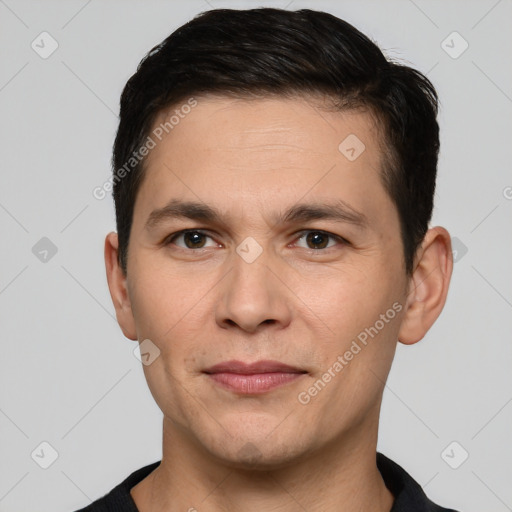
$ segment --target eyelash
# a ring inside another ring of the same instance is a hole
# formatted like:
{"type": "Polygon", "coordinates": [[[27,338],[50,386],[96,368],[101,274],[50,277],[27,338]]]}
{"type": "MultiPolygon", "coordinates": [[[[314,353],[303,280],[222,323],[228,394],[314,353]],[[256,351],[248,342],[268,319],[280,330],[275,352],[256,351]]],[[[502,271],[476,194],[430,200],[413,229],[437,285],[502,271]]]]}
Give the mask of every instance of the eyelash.
{"type": "MultiPolygon", "coordinates": [[[[309,233],[318,233],[337,241],[340,245],[350,245],[350,242],[338,235],[326,231],[315,229],[308,230],[303,230],[295,234],[300,235],[294,240],[299,240],[309,233]]],[[[179,237],[188,233],[198,233],[214,240],[212,236],[206,232],[200,229],[187,229],[171,234],[164,240],[163,244],[167,246],[174,242],[179,237]]],[[[325,252],[334,247],[326,247],[328,248],[312,249],[304,249],[316,253],[321,252],[325,252]]],[[[186,251],[199,251],[206,248],[202,247],[195,249],[189,248],[185,248],[177,246],[180,249],[186,251]]]]}

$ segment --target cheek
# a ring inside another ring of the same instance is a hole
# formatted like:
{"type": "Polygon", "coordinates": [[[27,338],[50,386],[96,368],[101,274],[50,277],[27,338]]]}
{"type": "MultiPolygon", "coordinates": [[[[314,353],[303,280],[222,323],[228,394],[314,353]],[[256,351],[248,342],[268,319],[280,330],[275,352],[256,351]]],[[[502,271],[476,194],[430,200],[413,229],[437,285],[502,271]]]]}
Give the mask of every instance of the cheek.
{"type": "Polygon", "coordinates": [[[319,293],[303,291],[309,294],[306,304],[315,315],[317,325],[326,333],[326,341],[320,345],[324,347],[322,361],[328,366],[340,356],[350,349],[353,341],[368,342],[368,349],[364,345],[366,355],[353,357],[361,362],[374,358],[380,345],[393,345],[396,339],[403,309],[403,296],[398,293],[396,284],[401,280],[398,276],[394,276],[391,272],[385,273],[376,268],[360,272],[339,272],[337,276],[331,275],[329,280],[318,279],[316,283],[319,293]],[[370,348],[370,342],[378,347],[370,348]]]}
{"type": "Polygon", "coordinates": [[[364,415],[365,411],[377,404],[390,369],[396,348],[396,338],[403,308],[401,302],[395,299],[389,282],[381,283],[382,287],[364,287],[362,282],[352,288],[347,281],[344,286],[331,287],[331,301],[324,301],[322,319],[329,324],[330,332],[329,338],[318,344],[316,349],[321,355],[318,359],[318,371],[303,391],[315,402],[318,411],[322,410],[328,424],[333,424],[339,421],[339,410],[349,415],[364,415]]]}
{"type": "Polygon", "coordinates": [[[187,416],[186,410],[193,409],[189,401],[191,389],[187,393],[183,393],[183,383],[188,381],[197,360],[201,358],[205,348],[200,345],[200,330],[204,328],[204,322],[199,317],[206,313],[199,306],[203,304],[200,300],[205,292],[189,280],[159,269],[159,271],[139,273],[131,298],[133,312],[140,341],[148,339],[158,348],[159,354],[151,364],[142,366],[151,394],[162,411],[176,418],[183,418],[187,416]]]}
{"type": "MultiPolygon", "coordinates": [[[[145,270],[135,273],[133,292],[130,297],[134,316],[139,335],[148,337],[152,336],[157,340],[164,341],[173,335],[173,331],[179,330],[181,322],[185,322],[190,326],[194,325],[191,319],[198,309],[198,305],[204,292],[205,283],[200,283],[192,276],[184,277],[175,272],[171,272],[167,269],[156,269],[154,266],[152,271],[145,270]]],[[[152,266],[148,259],[148,267],[152,266]]]]}

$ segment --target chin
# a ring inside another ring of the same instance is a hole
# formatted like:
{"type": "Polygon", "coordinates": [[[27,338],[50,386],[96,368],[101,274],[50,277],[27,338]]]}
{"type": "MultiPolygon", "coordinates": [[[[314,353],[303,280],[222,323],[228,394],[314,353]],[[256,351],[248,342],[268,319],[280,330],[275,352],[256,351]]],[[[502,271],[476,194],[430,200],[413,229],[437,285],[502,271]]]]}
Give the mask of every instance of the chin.
{"type": "Polygon", "coordinates": [[[285,429],[278,436],[274,427],[258,430],[244,428],[242,432],[237,432],[230,436],[224,430],[218,439],[210,438],[204,445],[213,456],[227,466],[236,469],[258,470],[262,471],[279,469],[288,466],[304,455],[305,447],[304,440],[298,439],[296,429],[295,434],[285,429]]]}

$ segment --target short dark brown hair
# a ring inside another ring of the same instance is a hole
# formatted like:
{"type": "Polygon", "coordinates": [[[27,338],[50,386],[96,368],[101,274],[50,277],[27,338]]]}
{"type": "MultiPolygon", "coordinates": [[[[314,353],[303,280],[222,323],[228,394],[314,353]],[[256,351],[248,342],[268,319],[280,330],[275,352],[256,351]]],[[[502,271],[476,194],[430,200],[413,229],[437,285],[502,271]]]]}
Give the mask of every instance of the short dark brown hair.
{"type": "Polygon", "coordinates": [[[370,110],[382,126],[384,164],[382,171],[383,183],[399,214],[406,273],[412,273],[415,253],[425,234],[432,214],[439,147],[439,129],[437,121],[438,99],[433,85],[423,74],[409,67],[387,59],[377,45],[350,24],[328,13],[306,9],[295,11],[272,8],[258,8],[245,10],[215,9],[200,14],[174,32],[145,56],[123,90],[120,105],[120,122],[113,150],[114,196],[119,244],[119,263],[126,274],[128,246],[136,196],[143,179],[145,159],[132,158],[146,142],[158,114],[190,97],[205,94],[218,94],[243,98],[258,95],[326,95],[337,110],[362,108],[370,110]]]}

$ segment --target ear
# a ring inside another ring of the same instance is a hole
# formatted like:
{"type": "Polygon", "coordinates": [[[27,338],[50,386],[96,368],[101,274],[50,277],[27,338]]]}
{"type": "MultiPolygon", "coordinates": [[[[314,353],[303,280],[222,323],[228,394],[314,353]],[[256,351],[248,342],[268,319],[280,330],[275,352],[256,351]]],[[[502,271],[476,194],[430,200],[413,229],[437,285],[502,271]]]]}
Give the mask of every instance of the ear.
{"type": "Polygon", "coordinates": [[[104,253],[107,279],[111,297],[116,311],[117,320],[124,335],[131,340],[137,340],[136,328],[127,287],[127,277],[124,273],[119,263],[118,241],[118,237],[117,233],[112,232],[106,235],[104,253]]]}
{"type": "Polygon", "coordinates": [[[413,344],[421,340],[439,316],[445,304],[453,267],[453,259],[450,236],[447,230],[441,227],[435,227],[428,230],[421,245],[416,254],[416,265],[409,283],[409,288],[406,303],[406,311],[398,335],[398,340],[404,344],[413,344]]]}

